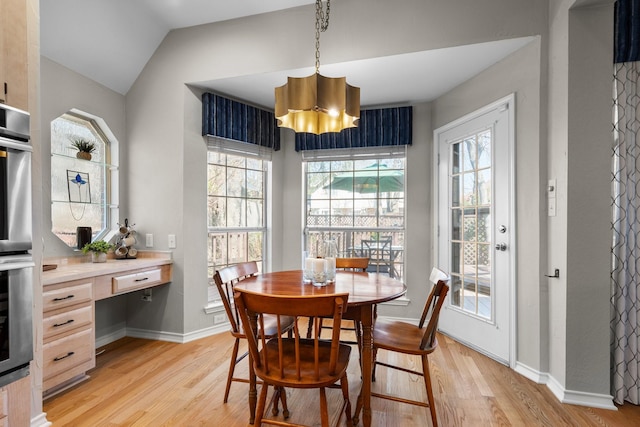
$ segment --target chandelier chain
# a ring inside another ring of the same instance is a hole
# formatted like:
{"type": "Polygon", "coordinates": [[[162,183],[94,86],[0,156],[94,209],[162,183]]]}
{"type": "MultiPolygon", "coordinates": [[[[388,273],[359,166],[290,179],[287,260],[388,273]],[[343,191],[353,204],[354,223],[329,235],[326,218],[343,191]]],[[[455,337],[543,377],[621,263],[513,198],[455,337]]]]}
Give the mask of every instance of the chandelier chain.
{"type": "Polygon", "coordinates": [[[320,59],[320,32],[325,32],[327,29],[329,24],[330,6],[330,0],[327,0],[326,11],[323,10],[322,4],[322,0],[316,0],[316,27],[315,25],[316,33],[316,48],[315,67],[316,73],[319,73],[320,59]]]}

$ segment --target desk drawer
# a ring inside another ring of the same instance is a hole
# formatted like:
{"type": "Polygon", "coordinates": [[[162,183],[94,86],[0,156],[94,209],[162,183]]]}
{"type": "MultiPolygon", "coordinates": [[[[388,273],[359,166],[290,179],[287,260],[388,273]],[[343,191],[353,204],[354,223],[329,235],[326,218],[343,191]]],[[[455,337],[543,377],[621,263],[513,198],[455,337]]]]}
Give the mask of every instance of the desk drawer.
{"type": "Polygon", "coordinates": [[[43,374],[45,380],[62,372],[70,369],[84,362],[91,361],[94,355],[93,332],[93,328],[87,328],[76,333],[43,345],[43,374]]]}
{"type": "Polygon", "coordinates": [[[161,282],[161,269],[157,268],[152,270],[120,276],[112,277],[112,289],[114,294],[127,291],[138,288],[142,289],[147,288],[153,285],[161,282]]]}
{"type": "Polygon", "coordinates": [[[43,311],[45,312],[56,309],[66,307],[84,302],[91,301],[92,297],[92,282],[89,281],[75,285],[52,290],[46,290],[43,294],[43,311]]]}
{"type": "Polygon", "coordinates": [[[44,339],[46,340],[51,337],[91,324],[93,320],[92,306],[90,303],[89,305],[75,309],[70,310],[56,315],[46,316],[43,320],[43,326],[44,339]]]}

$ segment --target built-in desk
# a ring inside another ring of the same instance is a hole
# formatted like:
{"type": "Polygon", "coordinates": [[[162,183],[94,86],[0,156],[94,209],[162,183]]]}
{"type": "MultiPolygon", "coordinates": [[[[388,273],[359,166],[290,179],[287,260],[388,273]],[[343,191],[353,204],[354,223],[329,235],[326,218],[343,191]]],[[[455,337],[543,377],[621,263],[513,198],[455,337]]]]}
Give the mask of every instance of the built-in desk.
{"type": "Polygon", "coordinates": [[[106,263],[91,263],[88,257],[83,257],[45,260],[44,264],[56,264],[57,268],[43,272],[42,278],[43,290],[43,396],[47,398],[88,378],[86,372],[95,366],[95,301],[130,292],[162,285],[169,283],[172,277],[172,261],[169,253],[139,253],[138,259],[128,259],[122,260],[108,259],[106,263]]]}

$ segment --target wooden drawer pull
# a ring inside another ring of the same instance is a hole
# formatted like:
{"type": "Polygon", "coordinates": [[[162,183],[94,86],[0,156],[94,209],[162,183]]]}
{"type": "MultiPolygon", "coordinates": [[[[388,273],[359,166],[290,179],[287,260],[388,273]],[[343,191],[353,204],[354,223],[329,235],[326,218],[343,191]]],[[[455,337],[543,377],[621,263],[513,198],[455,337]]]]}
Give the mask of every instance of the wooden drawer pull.
{"type": "Polygon", "coordinates": [[[75,321],[73,320],[75,319],[70,319],[65,322],[52,325],[54,326],[52,327],[58,327],[67,325],[75,321]]]}
{"type": "Polygon", "coordinates": [[[55,362],[60,361],[74,355],[76,353],[71,351],[72,352],[69,352],[64,356],[57,357],[52,360],[55,362]]]}
{"type": "Polygon", "coordinates": [[[73,298],[76,296],[72,294],[65,297],[58,297],[53,299],[53,301],[61,301],[73,298]]]}
{"type": "Polygon", "coordinates": [[[146,278],[135,279],[135,282],[140,282],[145,281],[150,279],[148,277],[144,277],[146,278]]]}

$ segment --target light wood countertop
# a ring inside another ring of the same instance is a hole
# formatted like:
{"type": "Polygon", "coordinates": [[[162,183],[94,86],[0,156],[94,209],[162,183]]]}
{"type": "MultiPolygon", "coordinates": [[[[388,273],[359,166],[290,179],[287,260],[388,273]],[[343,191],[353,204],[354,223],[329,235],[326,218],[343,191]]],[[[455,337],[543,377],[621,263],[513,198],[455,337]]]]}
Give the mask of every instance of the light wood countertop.
{"type": "Polygon", "coordinates": [[[56,264],[57,268],[42,272],[42,282],[43,286],[51,285],[76,280],[105,275],[124,273],[128,271],[145,269],[174,263],[169,252],[142,252],[138,252],[138,259],[120,259],[108,258],[107,262],[103,263],[92,263],[89,256],[82,256],[62,258],[53,258],[45,259],[44,264],[56,264]]]}

